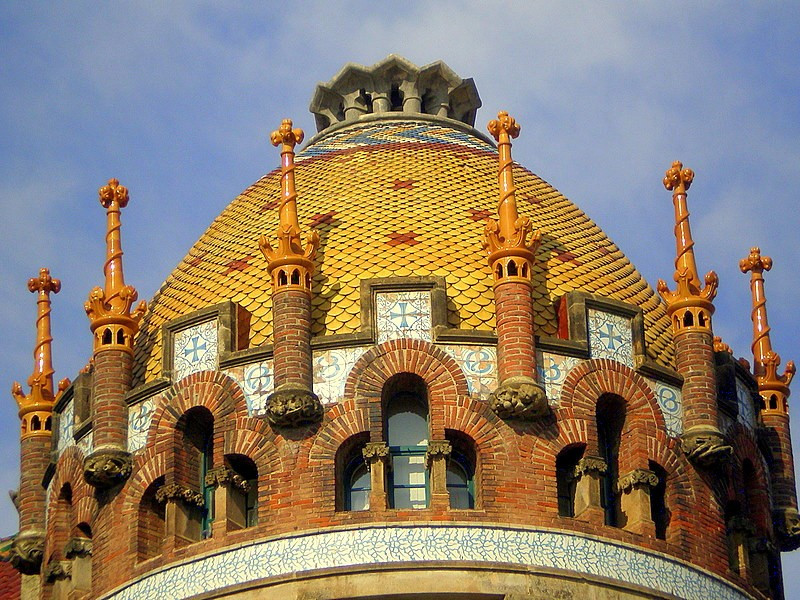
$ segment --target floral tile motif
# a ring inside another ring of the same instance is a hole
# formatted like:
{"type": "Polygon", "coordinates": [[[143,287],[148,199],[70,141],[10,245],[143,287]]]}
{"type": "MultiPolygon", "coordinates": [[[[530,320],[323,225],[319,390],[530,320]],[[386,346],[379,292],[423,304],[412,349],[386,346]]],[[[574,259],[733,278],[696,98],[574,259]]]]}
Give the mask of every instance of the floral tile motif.
{"type": "Polygon", "coordinates": [[[59,422],[58,439],[57,451],[59,454],[67,447],[76,444],[73,437],[74,427],[74,404],[71,400],[60,414],[59,422]]]}
{"type": "Polygon", "coordinates": [[[587,321],[590,349],[593,358],[607,358],[621,363],[633,368],[633,347],[631,325],[630,319],[625,317],[589,308],[587,321]]]}
{"type": "Polygon", "coordinates": [[[313,353],[313,381],[314,391],[318,396],[323,404],[332,404],[341,401],[344,395],[344,390],[347,377],[355,364],[368,348],[364,347],[354,347],[320,351],[313,353]]]}
{"type": "Polygon", "coordinates": [[[443,349],[455,359],[467,379],[470,394],[473,398],[482,399],[487,399],[490,393],[497,388],[497,355],[496,348],[489,346],[442,346],[443,349]]]}
{"type": "Polygon", "coordinates": [[[399,292],[380,292],[376,294],[376,317],[378,344],[392,339],[405,338],[420,339],[428,341],[432,341],[431,328],[431,306],[430,293],[426,291],[403,291],[399,292]]]}
{"type": "Polygon", "coordinates": [[[187,328],[176,333],[173,339],[173,377],[176,382],[193,373],[206,370],[216,370],[218,365],[218,342],[217,321],[213,320],[187,328]]]}
{"type": "Polygon", "coordinates": [[[670,436],[675,437],[679,436],[683,433],[682,416],[682,394],[679,388],[656,381],[652,383],[658,404],[664,417],[667,431],[670,436]]]}
{"type": "Polygon", "coordinates": [[[257,416],[265,414],[267,406],[267,399],[274,389],[274,382],[273,361],[269,360],[228,370],[224,372],[239,384],[245,396],[249,416],[257,416]]]}
{"type": "Polygon", "coordinates": [[[141,449],[145,446],[148,432],[154,415],[156,402],[155,398],[148,398],[148,399],[134,406],[129,407],[128,430],[128,452],[135,452],[141,449]]]}
{"type": "Polygon", "coordinates": [[[574,366],[581,362],[580,358],[559,355],[546,352],[537,352],[537,368],[540,382],[544,385],[548,400],[550,405],[554,407],[559,406],[562,387],[568,373],[574,366]]]}
{"type": "Polygon", "coordinates": [[[262,579],[337,567],[387,563],[410,566],[431,561],[497,563],[563,570],[585,576],[609,578],[623,584],[634,584],[659,593],[694,600],[744,600],[747,596],[723,580],[677,560],[630,546],[558,531],[498,527],[434,525],[411,526],[380,526],[350,530],[323,531],[267,541],[222,551],[154,572],[104,597],[105,599],[132,600],[160,597],[169,589],[171,598],[178,600],[205,592],[262,579]]]}
{"type": "Polygon", "coordinates": [[[737,379],[736,384],[738,407],[738,420],[751,429],[756,428],[756,414],[750,390],[744,383],[737,379]]]}

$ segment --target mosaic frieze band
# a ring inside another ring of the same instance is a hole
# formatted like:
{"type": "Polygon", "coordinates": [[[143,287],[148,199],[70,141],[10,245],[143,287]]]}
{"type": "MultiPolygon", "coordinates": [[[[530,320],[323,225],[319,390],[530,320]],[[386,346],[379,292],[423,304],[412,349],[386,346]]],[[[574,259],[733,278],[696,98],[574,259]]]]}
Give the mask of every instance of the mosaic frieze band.
{"type": "Polygon", "coordinates": [[[320,532],[260,542],[209,555],[152,573],[103,598],[118,600],[140,600],[159,597],[165,588],[177,600],[205,592],[286,575],[309,574],[322,569],[354,567],[381,564],[399,566],[406,564],[410,566],[431,561],[487,563],[562,570],[591,577],[600,577],[691,600],[742,600],[749,598],[722,580],[679,561],[631,547],[562,532],[493,527],[427,526],[387,526],[320,532]]]}

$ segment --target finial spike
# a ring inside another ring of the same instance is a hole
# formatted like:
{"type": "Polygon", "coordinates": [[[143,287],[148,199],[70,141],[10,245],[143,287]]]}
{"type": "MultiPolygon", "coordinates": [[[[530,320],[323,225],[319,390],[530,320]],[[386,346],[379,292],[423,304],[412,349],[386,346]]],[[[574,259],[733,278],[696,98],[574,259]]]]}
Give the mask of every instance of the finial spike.
{"type": "Polygon", "coordinates": [[[51,319],[51,305],[50,294],[59,292],[61,288],[60,279],[52,278],[47,268],[41,268],[38,277],[29,279],[27,286],[30,292],[37,294],[36,342],[33,353],[34,361],[33,371],[27,382],[31,391],[26,395],[18,381],[12,385],[12,395],[17,402],[23,427],[23,436],[37,434],[50,434],[49,419],[55,399],[55,392],[53,382],[51,319]]]}
{"type": "Polygon", "coordinates": [[[106,259],[104,264],[105,288],[96,287],[90,293],[85,309],[90,320],[90,326],[95,336],[95,352],[104,347],[112,346],[125,349],[132,352],[133,337],[138,329],[138,323],[146,310],[146,304],[143,300],[132,313],[131,306],[139,298],[135,288],[125,284],[123,271],[120,210],[128,205],[129,193],[126,187],[120,185],[118,180],[113,178],[98,190],[100,204],[107,210],[106,246],[106,259]]]}
{"type": "Polygon", "coordinates": [[[540,232],[535,232],[528,238],[532,231],[532,224],[529,217],[525,216],[520,217],[517,209],[511,152],[511,139],[518,137],[521,128],[514,118],[504,111],[499,111],[497,119],[489,122],[488,129],[498,143],[499,166],[498,179],[500,194],[498,205],[499,222],[492,219],[487,220],[484,236],[483,246],[489,253],[489,262],[493,270],[496,282],[512,277],[530,281],[534,254],[540,239],[540,232]]]}
{"type": "Polygon", "coordinates": [[[292,119],[284,119],[278,129],[271,134],[270,138],[273,146],[281,146],[281,199],[279,207],[278,248],[274,249],[266,236],[260,238],[259,245],[268,263],[268,269],[272,276],[274,290],[286,286],[298,286],[310,292],[310,277],[314,267],[313,260],[319,245],[319,235],[314,229],[307,235],[304,246],[301,237],[297,208],[297,194],[295,182],[294,147],[304,139],[303,129],[293,128],[292,119]]]}
{"type": "Polygon", "coordinates": [[[753,354],[753,373],[759,385],[759,391],[766,399],[772,396],[776,399],[774,408],[770,402],[765,402],[765,410],[787,411],[785,400],[789,397],[789,386],[795,373],[794,361],[789,361],[782,375],[778,375],[778,370],[781,360],[779,355],[772,350],[770,335],[771,330],[768,323],[763,273],[772,269],[773,262],[770,257],[761,255],[760,247],[753,246],[750,250],[750,254],[739,262],[739,266],[742,273],[750,272],[750,284],[752,303],[751,319],[753,324],[753,342],[751,347],[753,354]]]}
{"type": "Polygon", "coordinates": [[[694,244],[689,223],[689,213],[687,201],[687,192],[694,179],[694,172],[679,161],[674,161],[667,171],[663,180],[664,187],[673,193],[673,201],[675,216],[676,253],[674,279],[677,284],[676,291],[671,291],[664,280],[658,280],[657,290],[667,304],[668,313],[672,319],[674,333],[687,328],[711,330],[710,317],[714,310],[712,302],[716,294],[718,283],[717,274],[713,271],[708,272],[704,278],[705,285],[701,285],[694,254],[694,244]]]}

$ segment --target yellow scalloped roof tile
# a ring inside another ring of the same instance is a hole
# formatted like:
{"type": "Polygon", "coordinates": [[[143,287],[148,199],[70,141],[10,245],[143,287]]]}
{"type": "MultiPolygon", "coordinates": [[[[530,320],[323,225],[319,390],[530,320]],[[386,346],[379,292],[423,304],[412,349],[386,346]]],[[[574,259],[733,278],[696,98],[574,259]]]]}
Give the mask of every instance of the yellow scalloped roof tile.
{"type": "MultiPolygon", "coordinates": [[[[497,156],[494,147],[464,132],[435,123],[407,121],[383,122],[357,125],[335,132],[297,154],[298,215],[304,231],[314,222],[322,240],[313,282],[312,318],[314,334],[351,333],[361,329],[360,281],[371,277],[444,275],[449,287],[449,325],[488,331],[494,328],[492,281],[481,240],[486,217],[495,214],[497,201],[497,156]]],[[[274,236],[277,226],[277,203],[280,193],[280,175],[277,169],[260,178],[229,205],[189,251],[152,300],[137,342],[134,376],[137,384],[158,377],[161,358],[160,326],[173,318],[228,299],[243,305],[251,312],[249,343],[252,348],[271,341],[271,296],[265,261],[257,246],[260,235],[274,236]]],[[[674,360],[669,326],[662,303],[618,248],[582,211],[536,175],[515,164],[519,211],[530,216],[545,240],[538,253],[533,294],[537,325],[542,335],[556,335],[555,299],[568,291],[582,289],[640,305],[644,311],[649,355],[665,365],[674,360]]]]}

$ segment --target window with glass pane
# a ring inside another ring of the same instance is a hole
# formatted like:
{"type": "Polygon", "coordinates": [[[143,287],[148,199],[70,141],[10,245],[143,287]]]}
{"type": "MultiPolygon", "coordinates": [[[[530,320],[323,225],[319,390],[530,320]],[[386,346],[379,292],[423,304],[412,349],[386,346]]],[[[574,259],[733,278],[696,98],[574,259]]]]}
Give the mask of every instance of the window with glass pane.
{"type": "Polygon", "coordinates": [[[470,509],[474,508],[474,494],[473,479],[469,465],[465,457],[459,453],[454,453],[449,461],[446,479],[450,502],[450,507],[456,509],[470,509]]]}
{"type": "Polygon", "coordinates": [[[390,503],[392,508],[406,508],[419,509],[426,508],[428,504],[428,476],[425,458],[428,442],[427,405],[416,395],[407,393],[398,393],[390,401],[387,408],[387,434],[392,464],[390,479],[390,503]]]}
{"type": "Polygon", "coordinates": [[[369,499],[371,488],[371,483],[370,474],[362,458],[356,458],[348,465],[346,479],[347,484],[345,496],[345,510],[359,511],[369,509],[369,499]]]}

